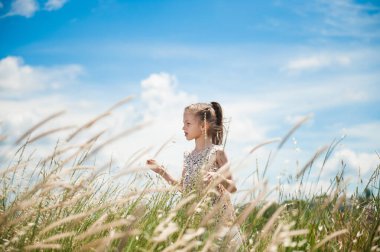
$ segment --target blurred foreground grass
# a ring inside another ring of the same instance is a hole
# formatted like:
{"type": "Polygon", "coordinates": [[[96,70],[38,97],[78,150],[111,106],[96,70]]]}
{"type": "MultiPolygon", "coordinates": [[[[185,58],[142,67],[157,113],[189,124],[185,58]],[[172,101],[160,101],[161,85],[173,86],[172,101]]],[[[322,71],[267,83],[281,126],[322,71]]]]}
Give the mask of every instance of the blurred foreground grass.
{"type": "MultiPolygon", "coordinates": [[[[70,145],[70,141],[51,150],[51,154],[35,162],[33,155],[26,155],[28,148],[33,149],[33,142],[59,130],[42,133],[33,138],[29,135],[37,130],[39,126],[55,118],[58,114],[47,118],[20,137],[14,146],[15,152],[10,160],[2,149],[0,173],[0,247],[2,251],[44,250],[89,251],[223,251],[224,229],[211,225],[206,214],[213,210],[207,208],[207,196],[201,199],[191,196],[183,197],[179,191],[159,183],[148,171],[134,165],[140,156],[131,157],[128,167],[120,172],[112,172],[112,162],[103,165],[91,164],[90,157],[94,157],[103,146],[127,135],[141,126],[126,131],[100,144],[96,141],[101,133],[90,137],[81,144],[70,145]],[[129,178],[122,181],[118,179],[122,176],[129,178]]],[[[237,222],[241,227],[244,238],[244,246],[240,251],[380,251],[380,178],[380,166],[373,167],[373,173],[364,189],[349,196],[341,172],[332,180],[329,190],[323,194],[286,198],[276,203],[267,201],[268,190],[263,186],[258,186],[246,193],[255,195],[249,203],[236,206],[237,222]]],[[[71,140],[80,132],[86,130],[123,102],[112,107],[104,113],[79,127],[65,139],[71,140]]],[[[302,179],[304,170],[297,178],[302,179]]],[[[5,141],[6,137],[1,137],[0,141],[5,141]]]]}

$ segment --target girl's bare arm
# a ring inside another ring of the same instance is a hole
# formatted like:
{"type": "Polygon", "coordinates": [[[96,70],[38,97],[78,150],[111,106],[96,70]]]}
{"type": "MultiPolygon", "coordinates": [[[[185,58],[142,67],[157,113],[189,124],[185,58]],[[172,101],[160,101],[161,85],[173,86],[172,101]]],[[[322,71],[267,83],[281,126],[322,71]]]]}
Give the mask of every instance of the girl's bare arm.
{"type": "Polygon", "coordinates": [[[156,161],[151,159],[149,160],[147,160],[147,164],[151,166],[151,168],[150,169],[163,177],[169,184],[174,186],[178,186],[181,191],[182,191],[183,178],[184,174],[184,168],[182,172],[182,177],[180,181],[179,181],[175,179],[165,170],[164,166],[160,165],[158,165],[156,161]]]}
{"type": "MultiPolygon", "coordinates": [[[[229,170],[229,167],[224,167],[225,168],[223,173],[220,174],[221,184],[231,193],[233,193],[237,191],[237,189],[235,183],[229,170]]],[[[220,168],[226,165],[227,165],[228,161],[225,153],[223,150],[219,150],[216,154],[216,160],[219,168],[220,168]]]]}

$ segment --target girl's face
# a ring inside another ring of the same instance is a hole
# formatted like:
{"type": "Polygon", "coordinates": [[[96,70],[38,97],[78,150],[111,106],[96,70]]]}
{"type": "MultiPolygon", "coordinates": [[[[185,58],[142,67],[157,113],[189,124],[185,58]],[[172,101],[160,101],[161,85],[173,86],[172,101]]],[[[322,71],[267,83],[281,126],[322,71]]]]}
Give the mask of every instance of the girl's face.
{"type": "Polygon", "coordinates": [[[202,126],[198,119],[193,113],[187,112],[185,110],[183,117],[183,124],[184,124],[183,128],[182,128],[185,134],[186,139],[188,140],[192,140],[198,138],[202,136],[202,126]]]}

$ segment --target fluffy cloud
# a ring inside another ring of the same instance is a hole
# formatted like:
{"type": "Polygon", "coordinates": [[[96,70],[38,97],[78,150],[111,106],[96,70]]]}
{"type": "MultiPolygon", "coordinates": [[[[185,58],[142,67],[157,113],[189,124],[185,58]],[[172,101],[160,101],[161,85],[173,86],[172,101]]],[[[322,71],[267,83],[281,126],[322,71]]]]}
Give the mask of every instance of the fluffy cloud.
{"type": "MultiPolygon", "coordinates": [[[[76,128],[52,134],[42,140],[32,144],[38,148],[38,155],[49,154],[59,137],[63,145],[78,144],[101,131],[106,130],[98,144],[133,126],[142,121],[146,123],[146,127],[108,146],[98,153],[96,159],[100,165],[112,158],[116,166],[122,167],[125,162],[139,151],[150,149],[140,161],[141,166],[146,158],[151,158],[161,145],[171,138],[173,140],[166,149],[157,158],[159,162],[164,164],[175,177],[180,175],[182,164],[182,154],[184,150],[189,148],[187,141],[176,141],[184,139],[182,128],[182,117],[184,106],[197,101],[196,97],[176,89],[177,83],[175,76],[165,73],[157,73],[149,76],[140,82],[141,90],[140,97],[133,102],[115,110],[111,114],[77,136],[70,143],[65,143],[65,139],[76,128]]],[[[3,67],[0,76],[0,83],[2,83],[2,89],[7,91],[0,102],[0,113],[2,133],[9,136],[7,143],[11,143],[33,125],[49,115],[65,109],[67,113],[45,125],[32,134],[32,138],[50,129],[66,126],[72,126],[79,127],[99,114],[117,101],[96,101],[89,98],[85,98],[76,93],[70,95],[47,93],[36,96],[25,97],[21,100],[7,99],[10,90],[23,90],[27,87],[31,90],[37,90],[45,86],[35,86],[38,78],[33,74],[37,68],[30,66],[24,66],[20,67],[22,60],[18,58],[12,58],[1,61],[9,68],[3,67]],[[10,85],[10,80],[16,80],[19,85],[10,85]]],[[[55,76],[66,76],[67,72],[65,67],[55,68],[55,76]]],[[[61,85],[67,84],[64,78],[61,85]]]]}
{"type": "Polygon", "coordinates": [[[34,14],[38,9],[39,8],[38,3],[36,0],[14,0],[12,3],[10,11],[5,15],[7,16],[11,16],[18,15],[23,16],[28,18],[33,16],[34,14]]]}
{"type": "Polygon", "coordinates": [[[366,178],[375,170],[377,166],[380,162],[379,158],[375,152],[371,153],[363,152],[356,152],[352,150],[347,148],[343,148],[343,149],[336,151],[333,155],[327,162],[321,175],[329,178],[336,175],[342,168],[342,161],[346,166],[346,170],[345,175],[354,178],[358,178],[359,173],[362,178],[366,178]]]}
{"type": "MultiPolygon", "coordinates": [[[[142,121],[148,123],[147,127],[104,148],[97,156],[97,163],[102,164],[112,158],[115,164],[122,168],[129,158],[138,153],[147,152],[138,160],[138,164],[143,165],[145,159],[153,157],[154,153],[168,140],[173,139],[156,158],[158,162],[164,164],[173,176],[179,177],[182,169],[183,151],[194,147],[194,143],[185,141],[182,130],[182,116],[184,107],[198,101],[198,97],[180,89],[180,84],[176,77],[168,73],[153,73],[140,82],[140,91],[135,101],[113,111],[111,115],[103,119],[88,130],[78,135],[70,144],[78,144],[104,129],[108,131],[99,139],[100,143],[127,129],[137,122],[142,121]]],[[[3,122],[2,126],[8,135],[19,136],[30,127],[49,115],[63,109],[67,111],[65,115],[39,129],[33,136],[52,128],[65,126],[69,124],[78,127],[103,111],[117,101],[113,100],[95,100],[90,97],[82,97],[79,92],[74,93],[69,96],[62,93],[58,95],[47,92],[20,100],[6,99],[8,92],[19,92],[27,90],[36,91],[54,87],[56,82],[65,87],[68,82],[75,81],[80,82],[78,74],[82,71],[80,66],[37,67],[24,64],[21,58],[9,57],[0,61],[0,86],[3,91],[3,100],[0,100],[0,117],[3,122]]],[[[313,103],[311,96],[319,100],[318,90],[311,89],[305,92],[291,90],[274,93],[258,93],[253,97],[229,97],[221,102],[227,119],[231,118],[230,130],[226,150],[230,160],[236,166],[239,160],[254,146],[274,137],[272,131],[274,127],[278,126],[279,120],[284,119],[291,124],[298,120],[299,116],[315,106],[299,108],[291,111],[295,115],[287,117],[289,108],[280,105],[286,104],[290,106],[292,97],[300,97],[309,103],[313,103]]],[[[335,153],[325,168],[324,178],[335,175],[339,167],[340,160],[344,159],[352,168],[346,171],[355,175],[359,166],[363,175],[368,174],[378,161],[373,153],[362,152],[357,153],[347,148],[335,153]]],[[[281,152],[288,151],[284,156],[277,156],[278,164],[274,163],[267,174],[273,180],[284,166],[283,160],[287,159],[288,172],[294,171],[295,160],[299,159],[300,153],[293,150],[282,149],[281,152]]],[[[57,137],[64,140],[71,131],[67,130],[49,136],[46,140],[36,142],[39,150],[52,150],[50,146],[55,144],[57,137]]],[[[234,175],[240,188],[251,188],[251,184],[243,185],[244,179],[255,170],[256,164],[254,159],[255,165],[236,171],[234,175]]],[[[261,172],[265,165],[269,150],[275,148],[276,144],[268,146],[255,153],[261,172]]],[[[352,134],[360,138],[359,132],[368,127],[357,129],[346,129],[352,134]]],[[[336,90],[342,90],[339,85],[336,90]]],[[[276,185],[271,180],[271,186],[276,185]]],[[[301,155],[305,156],[306,149],[301,155]]],[[[378,126],[374,125],[373,130],[378,126]]]]}
{"type": "MultiPolygon", "coordinates": [[[[173,116],[174,114],[178,116],[179,113],[182,117],[183,108],[198,99],[194,96],[186,93],[185,92],[176,90],[178,83],[176,77],[168,74],[169,73],[159,73],[157,74],[152,74],[146,79],[141,82],[141,99],[145,106],[147,110],[144,116],[148,119],[153,116],[157,118],[164,118],[169,120],[173,120],[173,116]]],[[[182,118],[178,119],[182,123],[182,118]]]]}
{"type": "Polygon", "coordinates": [[[78,75],[83,72],[82,67],[78,65],[70,65],[55,67],[43,68],[45,67],[33,67],[24,64],[22,58],[9,56],[0,60],[0,92],[7,92],[20,93],[31,91],[42,90],[51,88],[54,89],[60,88],[65,83],[71,83],[77,79],[78,75]]]}
{"type": "Polygon", "coordinates": [[[45,9],[49,11],[51,11],[59,9],[63,7],[64,5],[68,0],[48,0],[45,4],[45,9]]]}

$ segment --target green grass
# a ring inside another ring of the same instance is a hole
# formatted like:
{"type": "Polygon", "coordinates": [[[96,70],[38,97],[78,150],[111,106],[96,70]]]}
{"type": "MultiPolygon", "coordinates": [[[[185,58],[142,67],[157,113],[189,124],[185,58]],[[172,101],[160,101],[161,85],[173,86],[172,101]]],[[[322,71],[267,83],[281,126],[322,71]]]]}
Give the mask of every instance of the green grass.
{"type": "MultiPolygon", "coordinates": [[[[16,148],[13,158],[9,161],[4,154],[1,158],[0,177],[0,248],[4,251],[42,250],[91,251],[220,251],[221,241],[217,240],[218,227],[204,219],[207,213],[212,210],[207,208],[207,198],[183,196],[174,188],[167,186],[150,171],[129,172],[123,180],[116,178],[112,162],[105,165],[97,165],[93,158],[99,148],[95,137],[71,150],[63,151],[64,147],[57,145],[52,151],[52,155],[36,160],[33,155],[25,155],[34,147],[25,137],[16,148]],[[196,204],[203,208],[203,212],[193,211],[196,204]]],[[[267,202],[265,188],[255,188],[255,196],[250,203],[236,206],[237,221],[244,235],[244,245],[240,251],[380,251],[380,181],[379,176],[380,166],[376,166],[372,176],[361,193],[358,188],[352,196],[348,194],[342,177],[338,175],[332,182],[329,190],[323,194],[283,196],[277,203],[267,202]]]]}

